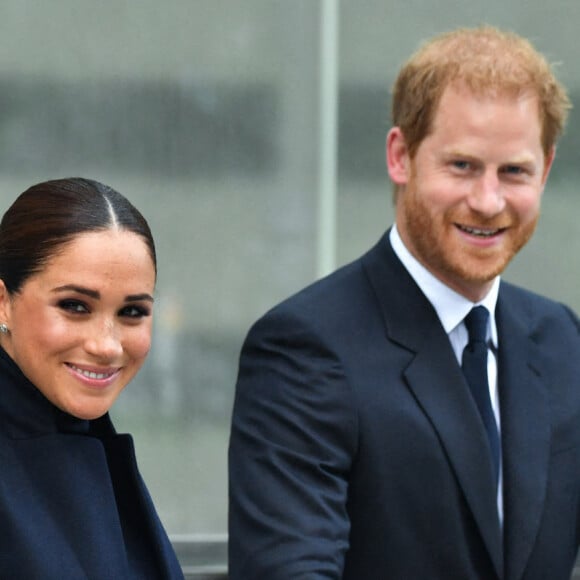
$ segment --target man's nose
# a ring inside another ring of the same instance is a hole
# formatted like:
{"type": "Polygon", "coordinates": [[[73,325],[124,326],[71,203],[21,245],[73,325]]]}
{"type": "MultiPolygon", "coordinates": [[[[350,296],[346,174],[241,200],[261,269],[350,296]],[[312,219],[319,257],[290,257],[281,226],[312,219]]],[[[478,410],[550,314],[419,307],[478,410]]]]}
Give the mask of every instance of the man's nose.
{"type": "Polygon", "coordinates": [[[503,193],[503,185],[496,171],[485,171],[474,183],[468,199],[468,204],[472,210],[486,217],[492,217],[502,212],[505,207],[505,201],[503,193]]]}

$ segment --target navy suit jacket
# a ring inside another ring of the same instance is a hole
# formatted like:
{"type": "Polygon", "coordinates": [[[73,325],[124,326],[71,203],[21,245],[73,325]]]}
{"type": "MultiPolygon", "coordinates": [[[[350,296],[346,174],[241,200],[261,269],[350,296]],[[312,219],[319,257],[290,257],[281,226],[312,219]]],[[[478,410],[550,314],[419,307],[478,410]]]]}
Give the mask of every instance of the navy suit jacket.
{"type": "Polygon", "coordinates": [[[567,580],[571,574],[579,538],[580,488],[580,340],[578,319],[567,307],[502,281],[495,315],[499,332],[498,377],[501,411],[505,525],[500,526],[485,431],[446,334],[434,310],[392,250],[387,235],[364,256],[274,308],[253,326],[242,348],[229,451],[230,486],[229,559],[231,580],[269,579],[428,580],[567,580]]]}
{"type": "Polygon", "coordinates": [[[81,420],[59,411],[27,380],[7,354],[0,348],[0,580],[183,580],[181,569],[138,470],[131,436],[116,434],[108,415],[94,421],[81,420]]]}

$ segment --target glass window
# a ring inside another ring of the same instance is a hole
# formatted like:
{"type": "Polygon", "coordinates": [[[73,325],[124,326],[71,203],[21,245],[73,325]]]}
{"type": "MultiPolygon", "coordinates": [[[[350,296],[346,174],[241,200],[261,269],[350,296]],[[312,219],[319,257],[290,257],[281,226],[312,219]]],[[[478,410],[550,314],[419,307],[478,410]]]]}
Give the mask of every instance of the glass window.
{"type": "MultiPolygon", "coordinates": [[[[560,76],[569,87],[573,101],[578,91],[576,24],[580,19],[580,3],[547,4],[539,0],[474,2],[412,3],[395,1],[281,0],[133,0],[94,2],[87,0],[4,0],[0,17],[0,203],[5,209],[16,195],[35,182],[73,174],[93,178],[113,186],[131,199],[149,219],[158,244],[159,268],[153,350],[142,372],[121,397],[112,413],[118,430],[134,433],[140,466],[165,525],[177,542],[203,537],[207,542],[225,542],[227,511],[227,441],[239,350],[250,324],[268,308],[329,270],[354,258],[371,246],[392,222],[391,188],[384,165],[384,139],[389,126],[389,90],[400,65],[424,38],[460,25],[495,24],[529,36],[552,60],[561,61],[560,76]]],[[[507,271],[506,277],[580,308],[575,258],[580,252],[580,236],[575,217],[580,211],[580,198],[576,195],[578,122],[573,112],[544,199],[543,215],[535,238],[507,271]]]]}

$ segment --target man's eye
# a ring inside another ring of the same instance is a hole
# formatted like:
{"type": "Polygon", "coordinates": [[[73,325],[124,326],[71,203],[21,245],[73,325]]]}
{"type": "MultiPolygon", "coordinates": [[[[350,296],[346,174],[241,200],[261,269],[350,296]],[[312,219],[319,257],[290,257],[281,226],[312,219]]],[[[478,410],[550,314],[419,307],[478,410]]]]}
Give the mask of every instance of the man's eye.
{"type": "Polygon", "coordinates": [[[510,174],[514,175],[518,175],[524,172],[523,168],[519,166],[511,165],[504,167],[504,172],[510,174]]]}
{"type": "Polygon", "coordinates": [[[466,170],[470,167],[470,163],[466,161],[462,160],[457,160],[453,162],[453,166],[458,169],[462,170],[466,170]]]}
{"type": "Polygon", "coordinates": [[[82,302],[77,300],[68,299],[59,301],[58,306],[62,309],[69,312],[76,313],[84,313],[88,312],[88,307],[82,302]]]}

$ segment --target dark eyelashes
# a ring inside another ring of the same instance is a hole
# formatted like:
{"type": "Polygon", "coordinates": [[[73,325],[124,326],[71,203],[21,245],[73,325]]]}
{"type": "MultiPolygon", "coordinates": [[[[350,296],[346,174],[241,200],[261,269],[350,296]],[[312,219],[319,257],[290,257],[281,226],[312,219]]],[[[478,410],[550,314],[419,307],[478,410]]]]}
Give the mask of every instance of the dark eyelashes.
{"type": "MultiPolygon", "coordinates": [[[[73,299],[63,299],[58,302],[58,307],[65,311],[75,314],[81,314],[90,313],[90,309],[87,304],[79,300],[73,299]]],[[[118,312],[119,316],[127,317],[136,319],[149,316],[151,315],[151,309],[147,307],[135,304],[131,304],[121,308],[118,312]]]]}
{"type": "Polygon", "coordinates": [[[78,300],[70,299],[63,299],[58,302],[58,306],[62,309],[71,312],[77,313],[88,312],[87,306],[82,302],[78,300]]]}
{"type": "Polygon", "coordinates": [[[148,316],[151,314],[151,310],[147,308],[141,306],[135,305],[131,305],[121,309],[120,314],[122,315],[126,315],[132,318],[139,318],[148,316]]]}

